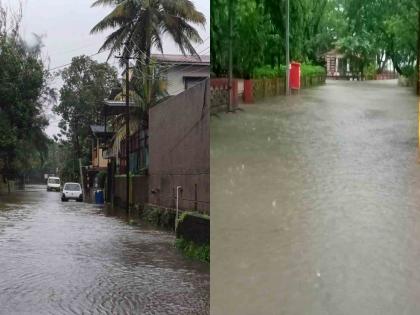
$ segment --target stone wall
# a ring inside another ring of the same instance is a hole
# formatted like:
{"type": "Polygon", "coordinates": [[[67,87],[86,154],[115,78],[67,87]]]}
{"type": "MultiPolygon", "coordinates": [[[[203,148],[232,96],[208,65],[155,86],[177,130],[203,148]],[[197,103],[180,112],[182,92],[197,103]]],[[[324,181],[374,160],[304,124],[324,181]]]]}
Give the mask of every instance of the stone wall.
{"type": "Polygon", "coordinates": [[[215,114],[221,112],[227,112],[228,108],[229,96],[231,99],[232,109],[235,109],[238,105],[238,90],[239,80],[233,79],[231,83],[232,87],[232,90],[229,94],[229,83],[227,78],[223,78],[210,79],[210,92],[211,114],[215,114]]]}

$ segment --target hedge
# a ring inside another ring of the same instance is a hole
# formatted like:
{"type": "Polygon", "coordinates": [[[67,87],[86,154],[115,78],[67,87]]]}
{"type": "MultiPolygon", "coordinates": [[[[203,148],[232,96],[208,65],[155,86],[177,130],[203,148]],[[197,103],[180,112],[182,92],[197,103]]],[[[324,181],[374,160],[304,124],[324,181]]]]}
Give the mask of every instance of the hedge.
{"type": "MultiPolygon", "coordinates": [[[[282,65],[274,68],[270,66],[265,66],[255,69],[253,76],[254,79],[272,78],[281,77],[285,76],[285,71],[286,67],[282,65]]],[[[324,67],[315,65],[307,64],[301,64],[301,75],[304,77],[311,77],[322,76],[326,74],[326,71],[324,67]]]]}

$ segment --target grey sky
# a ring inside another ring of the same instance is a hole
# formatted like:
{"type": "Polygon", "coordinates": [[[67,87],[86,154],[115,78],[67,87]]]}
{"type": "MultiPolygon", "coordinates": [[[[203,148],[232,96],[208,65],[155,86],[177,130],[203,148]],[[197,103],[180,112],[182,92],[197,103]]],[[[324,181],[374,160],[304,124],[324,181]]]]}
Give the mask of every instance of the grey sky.
{"type": "MultiPolygon", "coordinates": [[[[72,57],[84,54],[89,55],[96,53],[103,42],[107,34],[105,33],[90,35],[91,28],[102,18],[111,11],[111,7],[99,7],[91,8],[92,0],[23,0],[23,23],[22,34],[24,38],[30,40],[32,33],[41,34],[45,35],[44,42],[45,46],[44,51],[44,55],[50,59],[50,67],[53,68],[70,62],[72,57]]],[[[203,54],[209,54],[210,48],[210,37],[209,25],[204,28],[197,26],[201,36],[205,42],[195,48],[203,54]]],[[[208,24],[210,19],[210,0],[192,0],[195,4],[197,9],[205,14],[208,24]]],[[[165,53],[181,53],[169,38],[165,39],[164,50],[165,53]]],[[[50,135],[57,133],[57,118],[49,114],[50,120],[50,125],[46,131],[50,135]]],[[[0,0],[2,3],[10,8],[18,8],[19,0],[0,0]]],[[[105,61],[108,54],[105,52],[94,57],[97,61],[105,61]]],[[[115,60],[111,58],[108,63],[114,64],[115,60]]],[[[59,86],[59,82],[55,82],[55,86],[59,86]]]]}

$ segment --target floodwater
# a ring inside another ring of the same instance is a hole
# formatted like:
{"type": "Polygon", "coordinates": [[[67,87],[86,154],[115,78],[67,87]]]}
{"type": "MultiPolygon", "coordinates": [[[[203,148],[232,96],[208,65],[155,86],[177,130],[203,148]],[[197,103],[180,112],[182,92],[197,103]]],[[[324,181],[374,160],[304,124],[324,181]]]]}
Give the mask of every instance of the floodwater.
{"type": "Polygon", "coordinates": [[[130,226],[122,219],[112,216],[107,216],[102,209],[94,205],[74,202],[61,203],[60,193],[48,192],[42,187],[31,186],[27,192],[15,193],[9,196],[0,195],[0,314],[10,315],[15,314],[155,314],[189,314],[194,315],[209,314],[209,265],[193,262],[183,257],[174,246],[174,234],[144,226],[130,226]]]}
{"type": "Polygon", "coordinates": [[[418,114],[417,99],[411,89],[398,87],[395,81],[379,82],[354,82],[332,81],[323,86],[304,90],[288,99],[277,97],[252,106],[243,105],[244,111],[212,118],[212,159],[211,163],[212,241],[211,315],[346,314],[370,315],[377,314],[420,314],[420,168],[417,149],[418,133],[418,114]]]}

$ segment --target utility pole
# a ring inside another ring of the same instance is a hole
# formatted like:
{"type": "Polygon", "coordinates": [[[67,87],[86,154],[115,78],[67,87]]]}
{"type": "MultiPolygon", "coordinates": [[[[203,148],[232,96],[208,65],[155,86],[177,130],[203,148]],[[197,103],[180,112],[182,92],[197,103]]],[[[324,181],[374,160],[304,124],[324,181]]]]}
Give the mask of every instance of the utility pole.
{"type": "Polygon", "coordinates": [[[126,91],[125,95],[126,109],[126,210],[129,215],[130,209],[130,176],[129,178],[130,169],[129,152],[130,152],[129,148],[130,124],[130,116],[129,101],[130,103],[129,96],[129,63],[130,57],[131,56],[127,55],[125,60],[126,64],[126,85],[125,89],[126,91]]]}
{"type": "Polygon", "coordinates": [[[286,0],[286,38],[285,36],[286,42],[286,81],[285,83],[286,95],[290,95],[290,67],[290,52],[289,43],[290,23],[290,0],[286,0]]]}
{"type": "Polygon", "coordinates": [[[420,7],[418,10],[418,22],[417,41],[417,74],[417,95],[419,95],[420,97],[420,7]]]}
{"type": "MultiPolygon", "coordinates": [[[[116,58],[120,58],[124,60],[126,69],[125,70],[125,104],[126,110],[125,114],[126,126],[126,180],[126,210],[127,214],[130,214],[130,163],[129,159],[130,147],[130,143],[129,139],[130,135],[130,104],[129,87],[130,89],[129,82],[129,67],[130,55],[127,48],[126,49],[126,55],[119,56],[115,56],[116,58]]],[[[127,40],[126,46],[127,47],[128,42],[127,40]]]]}
{"type": "Polygon", "coordinates": [[[233,64],[232,66],[233,60],[232,44],[233,30],[233,0],[229,0],[229,6],[228,10],[229,18],[229,63],[228,68],[229,66],[228,81],[228,105],[227,110],[229,113],[232,109],[232,86],[233,68],[233,64]]]}
{"type": "MultiPolygon", "coordinates": [[[[82,189],[83,194],[85,197],[85,190],[84,186],[83,173],[82,164],[82,160],[83,159],[79,158],[79,167],[80,177],[80,181],[82,189]]],[[[55,175],[58,176],[58,174],[55,175]]]]}

